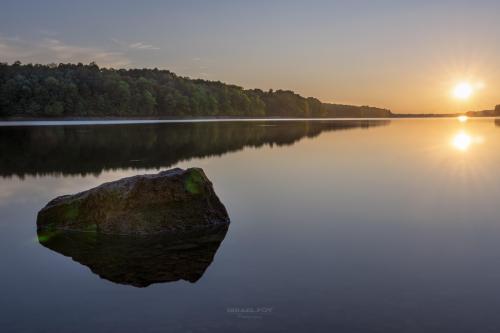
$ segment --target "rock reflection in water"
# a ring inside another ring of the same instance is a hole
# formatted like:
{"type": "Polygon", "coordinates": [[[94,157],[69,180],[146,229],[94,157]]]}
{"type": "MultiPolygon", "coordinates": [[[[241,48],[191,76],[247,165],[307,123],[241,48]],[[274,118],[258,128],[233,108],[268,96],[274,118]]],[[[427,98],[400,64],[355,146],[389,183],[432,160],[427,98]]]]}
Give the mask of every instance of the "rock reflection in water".
{"type": "Polygon", "coordinates": [[[216,253],[228,230],[227,224],[206,230],[187,233],[181,235],[177,234],[159,235],[148,237],[140,237],[122,236],[93,233],[61,231],[51,233],[38,230],[38,241],[44,246],[56,252],[70,257],[77,262],[90,268],[92,272],[103,278],[116,283],[130,285],[137,287],[146,287],[154,283],[169,282],[184,280],[193,283],[199,280],[213,260],[216,253]]]}

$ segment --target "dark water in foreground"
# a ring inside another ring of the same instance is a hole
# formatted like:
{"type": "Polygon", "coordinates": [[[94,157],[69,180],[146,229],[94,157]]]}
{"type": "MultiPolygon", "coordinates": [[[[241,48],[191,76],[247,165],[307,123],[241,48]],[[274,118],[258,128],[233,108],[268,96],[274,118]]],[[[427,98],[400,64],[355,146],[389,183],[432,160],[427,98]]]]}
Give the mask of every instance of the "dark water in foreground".
{"type": "Polygon", "coordinates": [[[0,127],[0,256],[2,264],[0,290],[0,332],[270,332],[500,332],[500,277],[500,128],[493,119],[474,119],[462,124],[457,119],[425,119],[417,120],[366,121],[227,122],[82,126],[0,127]],[[202,166],[232,218],[229,229],[157,246],[124,244],[75,238],[60,239],[49,247],[39,244],[36,231],[36,212],[55,196],[83,191],[100,183],[140,173],[150,173],[173,167],[202,166]],[[134,255],[143,251],[151,260],[134,261],[134,255]],[[161,276],[165,282],[150,284],[149,276],[161,276]],[[184,246],[188,243],[205,245],[196,247],[184,246]]]}

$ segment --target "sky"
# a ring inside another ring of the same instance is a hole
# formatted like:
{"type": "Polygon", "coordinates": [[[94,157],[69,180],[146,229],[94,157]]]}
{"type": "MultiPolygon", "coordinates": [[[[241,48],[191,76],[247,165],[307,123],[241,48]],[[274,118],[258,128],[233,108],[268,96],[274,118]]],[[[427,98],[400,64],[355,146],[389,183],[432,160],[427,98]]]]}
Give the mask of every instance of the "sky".
{"type": "Polygon", "coordinates": [[[226,82],[249,88],[292,90],[304,96],[313,96],[324,102],[379,106],[400,113],[440,113],[490,109],[500,102],[500,1],[430,1],[426,0],[310,1],[279,0],[185,1],[102,1],[0,0],[0,61],[10,63],[18,59],[24,63],[95,62],[103,67],[168,69],[179,75],[226,82]],[[454,99],[452,92],[454,85],[466,81],[475,88],[468,100],[454,99]]]}

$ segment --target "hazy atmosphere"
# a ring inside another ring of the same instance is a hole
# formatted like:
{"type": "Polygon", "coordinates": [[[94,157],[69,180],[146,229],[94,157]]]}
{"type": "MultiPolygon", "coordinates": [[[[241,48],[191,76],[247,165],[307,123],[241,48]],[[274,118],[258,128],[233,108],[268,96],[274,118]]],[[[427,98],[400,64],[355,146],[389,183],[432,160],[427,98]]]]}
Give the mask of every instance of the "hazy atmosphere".
{"type": "Polygon", "coordinates": [[[19,333],[67,332],[174,333],[334,332],[339,333],[500,333],[500,209],[500,175],[496,173],[500,160],[500,1],[272,1],[96,1],[2,0],[0,7],[0,260],[3,269],[0,290],[0,332],[19,333]]]}
{"type": "Polygon", "coordinates": [[[400,113],[451,113],[493,108],[500,100],[496,94],[499,87],[500,50],[498,13],[500,9],[499,1],[311,1],[299,3],[295,1],[141,1],[87,1],[83,2],[3,0],[0,15],[0,61],[9,63],[18,60],[23,63],[94,62],[103,67],[168,69],[180,75],[237,84],[245,88],[276,89],[290,89],[304,96],[313,96],[324,102],[379,106],[400,113]],[[454,85],[463,81],[469,82],[475,93],[465,101],[453,98],[454,85]]]}

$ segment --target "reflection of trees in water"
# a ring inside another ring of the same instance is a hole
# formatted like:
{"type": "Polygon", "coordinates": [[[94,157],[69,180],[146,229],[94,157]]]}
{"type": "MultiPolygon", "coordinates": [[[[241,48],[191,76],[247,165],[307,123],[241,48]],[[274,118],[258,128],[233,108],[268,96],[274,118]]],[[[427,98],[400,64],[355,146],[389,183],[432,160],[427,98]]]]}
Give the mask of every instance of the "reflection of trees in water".
{"type": "Polygon", "coordinates": [[[500,126],[500,119],[495,119],[494,121],[496,126],[500,126]]]}
{"type": "Polygon", "coordinates": [[[146,287],[154,283],[171,282],[182,280],[194,283],[200,279],[213,260],[216,253],[228,230],[228,225],[219,225],[211,229],[182,234],[162,235],[143,237],[124,236],[95,233],[62,231],[54,232],[38,231],[39,242],[44,246],[60,254],[70,257],[75,261],[90,268],[92,272],[103,278],[116,283],[130,285],[137,287],[146,287]]]}
{"type": "Polygon", "coordinates": [[[265,145],[291,145],[305,137],[314,137],[325,131],[332,131],[386,125],[390,122],[386,120],[359,120],[347,121],[336,121],[224,122],[166,124],[71,126],[14,127],[0,127],[0,175],[5,177],[15,175],[19,176],[61,173],[65,174],[97,174],[104,170],[123,168],[152,168],[166,167],[188,159],[218,155],[248,147],[259,147],[265,145]]]}

